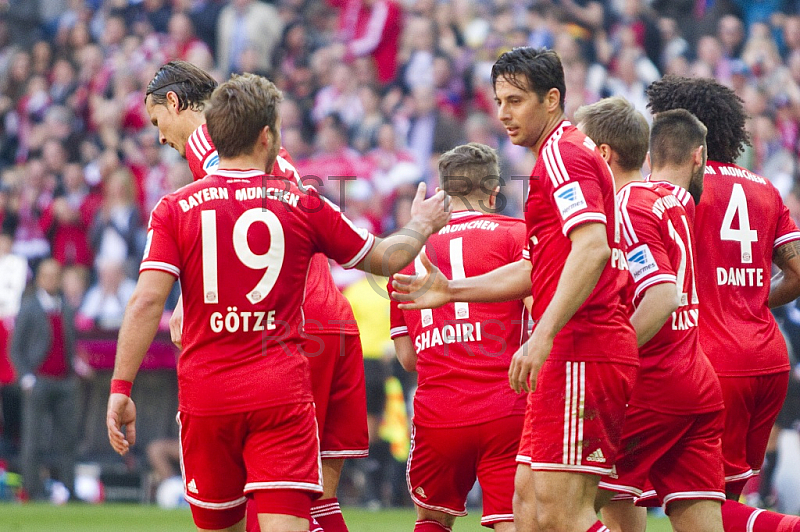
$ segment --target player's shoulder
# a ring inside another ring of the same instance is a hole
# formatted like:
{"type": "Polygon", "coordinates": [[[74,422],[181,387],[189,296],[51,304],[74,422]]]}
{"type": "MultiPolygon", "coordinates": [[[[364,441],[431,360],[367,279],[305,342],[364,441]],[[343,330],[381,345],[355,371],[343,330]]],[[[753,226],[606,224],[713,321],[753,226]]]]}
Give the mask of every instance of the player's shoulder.
{"type": "Polygon", "coordinates": [[[547,141],[545,146],[551,146],[557,148],[557,152],[561,153],[562,157],[567,153],[570,155],[570,159],[574,157],[579,157],[595,159],[599,154],[596,149],[596,145],[592,140],[576,127],[567,121],[563,121],[556,129],[547,141]]]}
{"type": "Polygon", "coordinates": [[[728,181],[741,183],[745,188],[767,188],[777,190],[769,180],[762,176],[756,173],[732,163],[725,163],[709,160],[706,166],[705,179],[711,185],[728,181]]]}

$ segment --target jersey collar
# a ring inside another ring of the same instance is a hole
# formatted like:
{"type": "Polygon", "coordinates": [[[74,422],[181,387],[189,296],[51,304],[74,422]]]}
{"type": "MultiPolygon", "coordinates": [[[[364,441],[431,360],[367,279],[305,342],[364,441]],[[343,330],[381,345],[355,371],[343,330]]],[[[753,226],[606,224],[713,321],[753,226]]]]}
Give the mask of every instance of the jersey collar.
{"type": "Polygon", "coordinates": [[[571,122],[567,119],[563,120],[550,132],[542,143],[539,150],[539,155],[541,155],[542,150],[555,138],[559,138],[563,133],[565,128],[572,126],[571,122]]]}
{"type": "Polygon", "coordinates": [[[267,175],[264,171],[255,169],[243,170],[223,169],[219,169],[214,172],[213,176],[214,175],[231,178],[249,178],[267,175]]]}

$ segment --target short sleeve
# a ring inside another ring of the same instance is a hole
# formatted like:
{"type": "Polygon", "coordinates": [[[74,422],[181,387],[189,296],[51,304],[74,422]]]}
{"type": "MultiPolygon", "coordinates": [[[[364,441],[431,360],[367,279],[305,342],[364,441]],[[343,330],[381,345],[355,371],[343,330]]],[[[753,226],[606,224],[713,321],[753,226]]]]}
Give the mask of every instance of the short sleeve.
{"type": "Polygon", "coordinates": [[[543,182],[552,203],[559,215],[558,217],[564,235],[568,236],[574,228],[585,223],[597,222],[607,224],[605,205],[600,180],[609,177],[599,167],[594,154],[588,147],[554,141],[545,147],[541,154],[548,176],[543,182]]]}
{"type": "Polygon", "coordinates": [[[800,240],[800,232],[792,218],[787,207],[783,204],[782,200],[778,199],[780,203],[780,210],[774,243],[774,248],[777,248],[789,242],[800,240]]]}
{"type": "Polygon", "coordinates": [[[180,255],[175,232],[175,227],[168,197],[161,199],[152,212],[149,223],[144,255],[139,271],[155,270],[167,272],[176,277],[180,277],[181,267],[180,255]]]}
{"type": "Polygon", "coordinates": [[[649,287],[664,283],[677,284],[676,270],[669,257],[666,247],[660,220],[653,215],[650,209],[652,202],[639,202],[632,196],[629,200],[621,202],[620,212],[623,218],[623,228],[626,233],[626,239],[630,243],[626,255],[628,266],[634,285],[634,303],[639,301],[649,287]]]}
{"type": "MultiPolygon", "coordinates": [[[[405,320],[404,311],[398,307],[399,302],[390,298],[390,335],[392,340],[393,340],[402,336],[408,336],[408,328],[405,320]]],[[[390,295],[393,289],[392,284],[393,278],[390,278],[387,287],[387,291],[390,295]]]]}
{"type": "Polygon", "coordinates": [[[308,190],[302,197],[303,206],[308,214],[308,219],[312,230],[311,237],[316,245],[317,249],[340,264],[344,268],[353,268],[363,260],[372,248],[376,239],[368,230],[356,227],[336,206],[320,195],[314,190],[308,190]]]}

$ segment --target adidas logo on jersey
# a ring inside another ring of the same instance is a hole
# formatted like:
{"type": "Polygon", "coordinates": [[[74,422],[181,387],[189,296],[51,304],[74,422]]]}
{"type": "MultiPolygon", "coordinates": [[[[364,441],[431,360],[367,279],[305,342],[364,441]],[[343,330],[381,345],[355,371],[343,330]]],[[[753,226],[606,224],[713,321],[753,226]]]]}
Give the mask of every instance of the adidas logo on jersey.
{"type": "Polygon", "coordinates": [[[196,484],[195,479],[192,479],[187,485],[187,490],[192,493],[197,494],[199,493],[196,484]]]}
{"type": "Polygon", "coordinates": [[[591,462],[595,462],[604,463],[606,460],[600,448],[598,448],[587,457],[585,461],[591,462]]]}
{"type": "Polygon", "coordinates": [[[414,491],[417,495],[424,499],[427,499],[427,495],[425,493],[423,488],[421,487],[417,487],[414,491]]]}

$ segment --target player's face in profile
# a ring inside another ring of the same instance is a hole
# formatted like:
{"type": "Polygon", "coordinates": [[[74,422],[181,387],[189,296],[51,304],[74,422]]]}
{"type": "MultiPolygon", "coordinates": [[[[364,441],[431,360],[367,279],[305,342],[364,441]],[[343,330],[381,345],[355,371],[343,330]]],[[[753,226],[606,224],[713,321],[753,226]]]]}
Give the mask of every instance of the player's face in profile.
{"type": "Polygon", "coordinates": [[[161,144],[167,144],[177,151],[183,157],[185,157],[185,145],[188,138],[181,138],[180,118],[168,101],[164,104],[153,104],[152,95],[148,95],[145,104],[148,115],[152,124],[158,128],[159,134],[159,140],[161,144]]]}
{"type": "MultiPolygon", "coordinates": [[[[500,76],[495,83],[495,95],[498,106],[497,116],[505,128],[510,139],[513,144],[531,148],[537,144],[544,132],[548,119],[548,113],[544,103],[535,92],[522,89],[509,82],[505,76],[500,76]]],[[[527,86],[527,80],[523,79],[522,86],[527,86]]]]}

